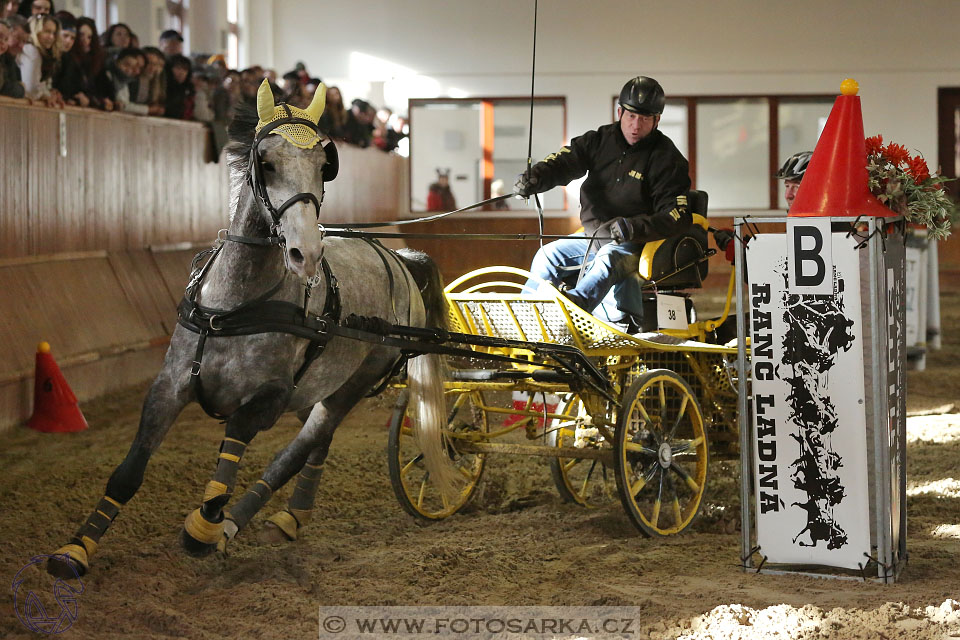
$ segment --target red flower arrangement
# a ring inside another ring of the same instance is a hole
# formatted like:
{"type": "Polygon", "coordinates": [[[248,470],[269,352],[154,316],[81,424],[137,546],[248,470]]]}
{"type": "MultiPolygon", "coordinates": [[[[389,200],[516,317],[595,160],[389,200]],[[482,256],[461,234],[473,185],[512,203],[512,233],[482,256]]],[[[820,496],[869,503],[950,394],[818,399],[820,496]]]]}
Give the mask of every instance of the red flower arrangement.
{"type": "Polygon", "coordinates": [[[958,212],[958,206],[951,201],[941,185],[948,179],[931,174],[928,165],[921,155],[912,156],[904,146],[891,142],[884,146],[882,135],[877,135],[866,139],[869,185],[871,192],[890,209],[903,216],[910,222],[925,225],[935,238],[944,238],[950,234],[951,225],[958,212]]]}

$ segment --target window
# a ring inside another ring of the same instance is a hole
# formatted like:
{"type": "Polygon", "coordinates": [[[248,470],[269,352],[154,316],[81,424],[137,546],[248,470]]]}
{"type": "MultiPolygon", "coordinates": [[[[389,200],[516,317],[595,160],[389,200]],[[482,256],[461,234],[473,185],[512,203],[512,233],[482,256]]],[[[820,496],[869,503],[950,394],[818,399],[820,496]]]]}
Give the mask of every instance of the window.
{"type": "MultiPolygon", "coordinates": [[[[445,201],[444,210],[461,207],[512,191],[516,176],[526,168],[530,134],[530,103],[528,98],[470,98],[466,99],[410,99],[410,211],[436,210],[436,200],[433,207],[427,206],[431,185],[442,182],[440,176],[445,175],[456,207],[450,207],[450,199],[445,201]]],[[[564,98],[536,98],[534,112],[532,158],[534,162],[559,149],[566,141],[565,104],[564,98]]],[[[565,209],[565,190],[556,189],[540,196],[544,209],[565,209]]],[[[503,201],[501,206],[512,206],[511,202],[503,201]]]]}
{"type": "MultiPolygon", "coordinates": [[[[668,99],[659,127],[676,145],[690,163],[691,180],[696,188],[706,191],[709,196],[709,211],[785,209],[781,184],[773,176],[786,158],[800,151],[813,150],[832,107],[835,96],[817,95],[813,96],[709,96],[676,97],[668,99]]],[[[613,103],[615,113],[618,99],[614,96],[613,103]]]]}
{"type": "Polygon", "coordinates": [[[227,0],[227,44],[226,48],[227,54],[227,67],[231,69],[239,69],[239,0],[227,0]]]}

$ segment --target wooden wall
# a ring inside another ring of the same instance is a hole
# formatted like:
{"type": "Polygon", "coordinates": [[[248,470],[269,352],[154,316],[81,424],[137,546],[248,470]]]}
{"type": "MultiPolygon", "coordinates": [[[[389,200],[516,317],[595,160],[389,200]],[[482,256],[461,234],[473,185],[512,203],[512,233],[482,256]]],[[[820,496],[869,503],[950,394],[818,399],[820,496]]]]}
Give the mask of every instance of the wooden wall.
{"type": "MultiPolygon", "coordinates": [[[[22,422],[31,414],[36,344],[46,340],[77,397],[82,400],[155,377],[176,321],[175,310],[187,280],[190,260],[199,248],[209,246],[229,220],[227,163],[212,161],[207,132],[202,124],[76,109],[52,110],[0,98],[0,153],[4,154],[0,179],[0,430],[22,422]]],[[[340,145],[341,172],[327,188],[321,216],[328,222],[395,220],[406,206],[406,161],[398,156],[340,145]]]]}

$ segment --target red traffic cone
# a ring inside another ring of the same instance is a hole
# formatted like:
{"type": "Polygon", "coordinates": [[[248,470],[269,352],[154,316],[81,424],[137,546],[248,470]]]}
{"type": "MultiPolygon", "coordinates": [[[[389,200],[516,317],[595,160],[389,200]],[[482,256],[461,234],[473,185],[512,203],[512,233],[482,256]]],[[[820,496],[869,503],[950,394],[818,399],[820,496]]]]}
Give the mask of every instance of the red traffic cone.
{"type": "Polygon", "coordinates": [[[845,79],[841,85],[842,96],[838,96],[812,156],[795,199],[788,213],[788,217],[841,216],[864,216],[889,217],[897,215],[871,194],[868,187],[867,158],[860,100],[857,94],[859,87],[855,80],[845,79]]]}
{"type": "Polygon", "coordinates": [[[87,429],[88,425],[78,406],[76,398],[69,386],[50,352],[50,345],[42,341],[38,346],[36,357],[36,364],[34,398],[34,412],[27,424],[30,428],[43,432],[75,432],[87,429]]]}

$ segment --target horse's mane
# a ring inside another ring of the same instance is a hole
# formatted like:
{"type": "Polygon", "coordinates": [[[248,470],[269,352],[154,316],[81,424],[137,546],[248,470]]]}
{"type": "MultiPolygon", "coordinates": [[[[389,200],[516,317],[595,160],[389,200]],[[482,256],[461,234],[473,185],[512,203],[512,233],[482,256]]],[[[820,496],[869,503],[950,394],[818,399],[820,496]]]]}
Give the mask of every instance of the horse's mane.
{"type": "Polygon", "coordinates": [[[230,213],[231,221],[236,212],[241,188],[244,183],[245,176],[259,118],[256,108],[241,101],[236,106],[235,114],[227,129],[229,142],[224,148],[230,172],[230,213]]]}
{"type": "Polygon", "coordinates": [[[229,166],[233,170],[242,172],[246,170],[250,151],[254,140],[256,127],[259,121],[259,117],[256,109],[244,102],[239,102],[236,106],[235,114],[227,129],[229,143],[224,147],[228,155],[229,166]]]}

